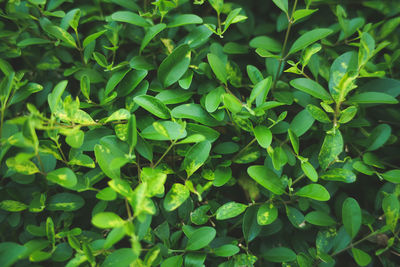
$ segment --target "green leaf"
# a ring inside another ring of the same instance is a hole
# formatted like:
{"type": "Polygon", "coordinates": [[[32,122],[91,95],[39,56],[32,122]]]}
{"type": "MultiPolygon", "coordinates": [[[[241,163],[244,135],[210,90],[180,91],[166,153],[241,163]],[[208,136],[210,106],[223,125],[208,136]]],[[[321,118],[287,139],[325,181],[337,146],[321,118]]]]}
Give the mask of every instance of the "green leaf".
{"type": "Polygon", "coordinates": [[[112,201],[116,199],[117,198],[117,194],[112,188],[108,187],[105,188],[101,190],[96,194],[96,198],[97,198],[104,201],[112,201]]]}
{"type": "Polygon", "coordinates": [[[225,33],[231,24],[240,22],[246,20],[247,18],[246,16],[240,15],[239,14],[242,10],[242,8],[237,8],[230,11],[226,19],[223,23],[224,24],[224,28],[222,32],[222,34],[225,33]]]}
{"type": "Polygon", "coordinates": [[[284,12],[287,14],[288,14],[288,0],[272,0],[275,4],[278,7],[284,12]]]}
{"type": "Polygon", "coordinates": [[[307,32],[298,38],[293,44],[288,53],[288,54],[292,54],[303,49],[313,43],[326,37],[332,33],[333,33],[333,30],[325,28],[318,28],[320,29],[315,29],[307,32]]]}
{"type": "Polygon", "coordinates": [[[355,106],[351,106],[341,111],[340,117],[338,121],[340,123],[344,124],[352,120],[356,114],[357,112],[357,107],[355,106]]]}
{"type": "Polygon", "coordinates": [[[79,130],[71,134],[69,134],[66,138],[65,142],[73,148],[80,148],[82,145],[84,141],[84,132],[81,130],[79,130]]]}
{"type": "Polygon", "coordinates": [[[231,168],[227,167],[219,167],[215,170],[214,174],[215,178],[213,181],[213,185],[217,187],[223,186],[225,184],[230,180],[232,176],[232,172],[231,168]]]}
{"type": "Polygon", "coordinates": [[[167,106],[158,99],[152,96],[146,95],[142,95],[134,98],[135,103],[136,103],[140,106],[154,115],[162,119],[169,119],[171,115],[170,116],[170,111],[167,106]]]}
{"type": "Polygon", "coordinates": [[[260,96],[260,101],[256,101],[257,106],[258,106],[262,103],[264,103],[267,95],[269,91],[272,84],[272,77],[270,76],[256,84],[252,90],[249,98],[248,103],[249,105],[260,96]]]}
{"type": "Polygon", "coordinates": [[[219,125],[219,122],[208,114],[199,104],[189,103],[191,104],[183,104],[176,107],[172,109],[171,114],[174,118],[180,118],[191,119],[207,126],[215,126],[219,125]]]}
{"type": "Polygon", "coordinates": [[[295,116],[290,124],[289,128],[299,137],[300,137],[308,131],[314,123],[315,119],[311,116],[307,109],[305,109],[301,111],[295,116]]]}
{"type": "Polygon", "coordinates": [[[233,201],[225,204],[218,208],[216,212],[216,219],[218,220],[222,220],[229,219],[235,217],[239,215],[245,211],[247,207],[247,205],[240,203],[238,203],[233,201]]]}
{"type": "Polygon", "coordinates": [[[187,172],[187,176],[189,177],[198,169],[203,165],[208,158],[210,153],[211,148],[211,144],[210,142],[206,140],[196,144],[191,147],[188,152],[187,152],[181,167],[183,169],[187,172]]]}
{"type": "Polygon", "coordinates": [[[299,140],[296,134],[290,129],[288,129],[288,135],[294,151],[297,154],[299,154],[299,140]]]}
{"type": "Polygon", "coordinates": [[[28,255],[25,254],[28,250],[28,248],[24,246],[22,246],[16,243],[10,242],[3,242],[1,243],[0,244],[0,251],[2,252],[0,255],[0,262],[1,266],[6,267],[10,267],[14,265],[17,261],[21,260],[28,255]]]}
{"type": "Polygon", "coordinates": [[[71,169],[67,168],[59,168],[59,169],[49,172],[46,177],[47,179],[48,180],[52,182],[60,185],[66,188],[70,188],[74,187],[77,183],[77,178],[75,174],[71,169]]]}
{"type": "Polygon", "coordinates": [[[142,169],[140,179],[147,184],[146,197],[151,197],[164,194],[164,185],[166,181],[167,177],[167,174],[163,173],[162,170],[145,167],[145,168],[142,169]]]}
{"type": "Polygon", "coordinates": [[[230,94],[226,93],[221,96],[224,104],[226,108],[234,114],[240,112],[242,109],[242,103],[234,96],[230,94]]]}
{"type": "Polygon", "coordinates": [[[196,24],[201,24],[203,23],[203,19],[200,17],[194,14],[180,14],[176,16],[175,16],[169,24],[168,22],[168,28],[180,27],[185,25],[196,24]]]}
{"type": "Polygon", "coordinates": [[[320,176],[321,179],[331,181],[335,181],[347,183],[352,183],[356,181],[356,175],[351,171],[347,169],[335,168],[327,171],[320,176]]]}
{"type": "Polygon", "coordinates": [[[313,118],[320,122],[325,123],[330,123],[331,121],[328,115],[320,108],[314,105],[310,104],[309,103],[306,107],[307,110],[313,118]]]}
{"type": "Polygon", "coordinates": [[[310,95],[316,98],[320,99],[324,101],[331,101],[332,99],[330,95],[321,85],[314,81],[310,79],[302,78],[298,78],[290,81],[290,85],[297,89],[310,95]]]}
{"type": "Polygon", "coordinates": [[[263,166],[256,165],[254,166],[250,166],[247,170],[248,173],[250,177],[265,188],[278,195],[282,195],[285,191],[285,188],[280,179],[273,171],[263,166]]]}
{"type": "Polygon", "coordinates": [[[186,247],[186,250],[193,251],[195,251],[201,249],[205,247],[214,239],[216,235],[216,231],[214,228],[210,227],[201,227],[189,235],[188,240],[186,247]]]}
{"type": "Polygon", "coordinates": [[[351,97],[346,101],[353,104],[396,104],[400,102],[395,98],[385,93],[377,92],[365,92],[363,93],[357,94],[351,97]]]}
{"type": "Polygon", "coordinates": [[[155,97],[167,105],[170,104],[176,104],[184,102],[188,100],[193,94],[193,92],[189,92],[184,90],[178,89],[172,89],[168,90],[165,90],[156,95],[155,97]]]}
{"type": "Polygon", "coordinates": [[[391,133],[391,127],[387,124],[379,124],[371,133],[368,138],[367,143],[368,144],[367,151],[372,151],[376,150],[381,147],[389,140],[391,133]]]}
{"type": "Polygon", "coordinates": [[[0,202],[0,209],[10,212],[19,212],[24,210],[28,208],[28,206],[24,203],[18,201],[12,200],[4,200],[0,202]]]}
{"type": "Polygon", "coordinates": [[[142,27],[146,27],[150,25],[147,21],[147,20],[135,13],[128,11],[120,11],[116,12],[111,15],[111,19],[115,21],[128,23],[131,24],[142,27]]]}
{"type": "Polygon", "coordinates": [[[168,258],[162,261],[160,267],[181,267],[183,263],[183,260],[182,255],[177,255],[168,258]]]}
{"type": "Polygon", "coordinates": [[[349,197],[348,196],[343,203],[342,208],[342,219],[344,227],[348,234],[353,238],[356,236],[361,226],[362,220],[362,216],[360,207],[358,203],[354,198],[349,197]]]}
{"type": "Polygon", "coordinates": [[[96,32],[86,37],[83,41],[83,48],[87,48],[85,47],[90,44],[90,43],[94,41],[101,36],[106,32],[108,31],[106,30],[101,30],[103,31],[96,32]]]}
{"type": "Polygon", "coordinates": [[[318,184],[310,184],[303,187],[298,191],[294,194],[301,197],[304,197],[314,199],[320,201],[327,201],[330,199],[330,195],[329,193],[322,185],[318,184]]]}
{"type": "Polygon", "coordinates": [[[207,57],[209,63],[211,68],[218,80],[220,80],[223,84],[227,85],[227,73],[225,65],[217,55],[213,54],[208,54],[207,57]]]}
{"type": "Polygon", "coordinates": [[[257,223],[260,225],[268,225],[272,223],[277,219],[278,215],[278,211],[277,207],[272,204],[274,203],[265,203],[259,207],[257,214],[257,223]]]}
{"type": "Polygon", "coordinates": [[[89,100],[90,98],[90,78],[86,75],[82,75],[81,79],[80,80],[80,88],[83,95],[89,100]]]}
{"type": "Polygon", "coordinates": [[[382,174],[382,177],[386,180],[392,183],[400,183],[400,170],[396,169],[397,170],[391,170],[386,172],[382,174]]]}
{"type": "Polygon", "coordinates": [[[223,245],[214,249],[214,253],[216,256],[223,257],[230,257],[238,253],[240,250],[238,246],[230,244],[225,244],[227,245],[223,245]]]}
{"type": "Polygon", "coordinates": [[[305,219],[308,223],[319,226],[332,226],[336,224],[336,221],[326,213],[322,211],[312,211],[305,216],[305,219]]]}
{"type": "Polygon", "coordinates": [[[186,43],[175,48],[171,54],[166,58],[163,61],[160,65],[157,72],[159,81],[163,84],[164,87],[168,87],[176,82],[184,75],[188,68],[190,63],[191,55],[190,47],[186,43]]]}
{"type": "Polygon", "coordinates": [[[63,41],[67,44],[76,48],[77,48],[77,44],[76,44],[75,40],[72,35],[68,33],[68,32],[60,27],[53,25],[48,28],[49,33],[54,36],[54,37],[63,41]]]}
{"type": "Polygon", "coordinates": [[[274,248],[269,249],[261,255],[263,255],[263,256],[267,261],[280,263],[281,262],[288,262],[295,261],[296,259],[296,253],[292,250],[288,248],[284,247],[276,247],[274,248]]]}
{"type": "Polygon", "coordinates": [[[104,229],[109,228],[115,228],[123,226],[125,222],[121,217],[116,214],[112,212],[100,212],[93,216],[92,220],[92,224],[97,227],[100,228],[104,229]]]}
{"type": "Polygon", "coordinates": [[[324,139],[318,158],[321,168],[325,170],[339,155],[343,150],[343,139],[341,134],[339,130],[337,129],[332,133],[327,133],[324,139]]]}
{"type": "Polygon", "coordinates": [[[169,191],[166,196],[163,203],[164,208],[168,211],[172,211],[174,210],[183,204],[190,195],[190,192],[185,185],[178,183],[174,183],[169,191]]]}
{"type": "Polygon", "coordinates": [[[354,247],[353,246],[351,252],[352,250],[353,257],[356,262],[359,266],[366,266],[371,262],[371,258],[368,254],[361,250],[354,247]]]}
{"type": "Polygon", "coordinates": [[[70,193],[59,193],[50,197],[47,203],[47,209],[51,211],[63,211],[65,212],[78,210],[84,206],[85,202],[83,198],[79,195],[70,193]]]}
{"type": "Polygon", "coordinates": [[[352,51],[343,54],[334,60],[330,70],[329,81],[329,90],[332,97],[337,103],[341,103],[345,100],[348,93],[356,87],[355,80],[358,74],[358,63],[357,54],[352,51]]]}
{"type": "Polygon", "coordinates": [[[248,207],[243,217],[242,230],[245,241],[248,243],[254,240],[260,233],[262,229],[260,225],[257,222],[257,215],[258,209],[255,205],[248,207]]]}
{"type": "Polygon", "coordinates": [[[209,215],[208,217],[207,213],[210,209],[211,208],[209,204],[207,204],[199,207],[192,212],[191,211],[190,218],[191,220],[194,224],[199,225],[206,224],[209,219],[209,215]]]}
{"type": "Polygon", "coordinates": [[[133,248],[121,248],[116,250],[115,250],[110,254],[108,255],[101,266],[102,267],[106,267],[125,266],[129,266],[133,264],[138,257],[138,255],[133,248]]]}
{"type": "Polygon", "coordinates": [[[137,135],[136,120],[136,116],[133,114],[132,113],[129,119],[128,118],[127,131],[127,140],[126,140],[129,145],[131,149],[131,150],[136,146],[137,142],[137,135]]]}
{"type": "Polygon", "coordinates": [[[382,202],[382,208],[384,212],[385,216],[386,223],[390,228],[393,233],[395,231],[400,214],[400,203],[397,196],[394,194],[387,194],[389,195],[385,196],[382,202]]]}
{"type": "Polygon", "coordinates": [[[272,141],[272,135],[271,131],[267,126],[259,125],[255,127],[253,131],[256,139],[260,146],[264,148],[268,148],[270,145],[272,141]]]}
{"type": "Polygon", "coordinates": [[[282,47],[281,43],[277,41],[276,40],[266,36],[258,36],[254,38],[249,42],[250,47],[258,49],[259,48],[264,49],[271,52],[275,52],[277,53],[281,51],[282,47]]]}
{"type": "Polygon", "coordinates": [[[17,157],[7,158],[6,163],[7,167],[19,173],[26,175],[30,175],[41,172],[40,171],[39,169],[32,161],[28,160],[18,160],[15,158],[17,157]]]}
{"type": "Polygon", "coordinates": [[[154,37],[166,28],[166,24],[161,23],[150,27],[151,28],[148,28],[146,33],[143,39],[142,40],[139,52],[139,55],[143,50],[149,43],[154,37]]]}
{"type": "Polygon", "coordinates": [[[306,161],[301,163],[301,168],[306,176],[312,181],[315,182],[319,181],[318,180],[318,174],[313,166],[310,162],[306,161]]]}
{"type": "Polygon", "coordinates": [[[312,14],[317,11],[319,10],[317,9],[297,9],[299,10],[295,10],[293,14],[293,20],[296,21],[308,16],[312,14]]]}
{"type": "Polygon", "coordinates": [[[177,140],[186,137],[187,133],[183,125],[170,121],[157,121],[143,130],[140,135],[145,139],[161,141],[172,140],[177,140]]]}
{"type": "Polygon", "coordinates": [[[54,248],[55,244],[55,234],[54,223],[51,217],[47,217],[46,224],[46,234],[48,239],[54,248]]]}
{"type": "Polygon", "coordinates": [[[225,91],[222,86],[220,86],[210,91],[207,95],[205,101],[205,107],[207,111],[211,113],[212,112],[216,111],[221,102],[221,97],[225,92],[225,91]]]}

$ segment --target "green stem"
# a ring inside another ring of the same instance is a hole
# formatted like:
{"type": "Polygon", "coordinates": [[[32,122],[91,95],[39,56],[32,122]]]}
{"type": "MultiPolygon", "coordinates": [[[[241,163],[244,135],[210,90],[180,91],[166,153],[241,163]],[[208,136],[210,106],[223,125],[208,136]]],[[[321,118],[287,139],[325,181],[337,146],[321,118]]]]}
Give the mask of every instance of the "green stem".
{"type": "Polygon", "coordinates": [[[155,164],[153,167],[154,168],[158,167],[157,166],[161,161],[167,154],[170,151],[177,141],[178,140],[174,140],[163,154],[155,164]]]}
{"type": "Polygon", "coordinates": [[[331,254],[332,257],[345,251],[346,251],[351,248],[376,235],[379,234],[379,231],[374,231],[376,232],[373,232],[357,241],[353,243],[352,243],[343,249],[331,254]]]}
{"type": "Polygon", "coordinates": [[[284,56],[288,40],[290,31],[293,24],[293,15],[296,9],[297,4],[298,0],[295,0],[295,1],[289,22],[288,27],[286,31],[284,42],[282,49],[281,57],[279,60],[279,62],[277,71],[271,90],[275,89],[277,82],[279,78],[280,71],[282,64],[282,63],[286,58],[289,55],[287,54],[284,56]]]}

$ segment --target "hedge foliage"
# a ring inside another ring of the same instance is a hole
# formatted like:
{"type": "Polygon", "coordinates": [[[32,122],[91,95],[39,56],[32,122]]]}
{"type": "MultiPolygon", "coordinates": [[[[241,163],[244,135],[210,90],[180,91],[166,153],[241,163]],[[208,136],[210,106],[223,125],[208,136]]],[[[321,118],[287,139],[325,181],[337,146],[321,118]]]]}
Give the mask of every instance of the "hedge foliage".
{"type": "Polygon", "coordinates": [[[398,101],[400,93],[400,4],[396,1],[274,0],[270,1],[208,0],[129,0],[0,0],[0,99],[1,105],[0,146],[0,266],[100,266],[104,267],[145,266],[175,267],[180,266],[399,266],[400,160],[400,111],[398,101]]]}

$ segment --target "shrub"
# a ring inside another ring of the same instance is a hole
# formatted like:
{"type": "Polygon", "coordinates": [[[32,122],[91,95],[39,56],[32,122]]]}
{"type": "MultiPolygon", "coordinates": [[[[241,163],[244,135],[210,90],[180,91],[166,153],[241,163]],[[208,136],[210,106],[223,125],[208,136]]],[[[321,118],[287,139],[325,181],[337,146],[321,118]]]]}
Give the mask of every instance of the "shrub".
{"type": "Polygon", "coordinates": [[[400,112],[397,98],[400,94],[399,41],[400,7],[396,1],[316,1],[278,0],[268,1],[178,0],[134,1],[112,0],[20,0],[0,1],[0,100],[1,104],[0,193],[0,266],[17,266],[239,266],[399,266],[399,199],[400,168],[399,139],[400,112]]]}

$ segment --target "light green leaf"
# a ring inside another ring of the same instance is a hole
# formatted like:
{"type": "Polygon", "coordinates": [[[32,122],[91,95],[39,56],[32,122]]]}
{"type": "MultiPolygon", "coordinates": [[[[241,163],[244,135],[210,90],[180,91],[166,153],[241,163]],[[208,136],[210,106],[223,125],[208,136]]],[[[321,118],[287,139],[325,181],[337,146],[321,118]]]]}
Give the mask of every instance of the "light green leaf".
{"type": "Polygon", "coordinates": [[[277,219],[278,215],[278,211],[277,207],[272,204],[274,203],[265,203],[259,207],[257,214],[257,221],[259,225],[268,225],[272,223],[277,219]]]}
{"type": "Polygon", "coordinates": [[[362,220],[362,216],[360,207],[358,203],[354,198],[349,197],[348,196],[343,203],[342,208],[342,219],[344,227],[348,234],[353,238],[356,236],[361,226],[362,220]]]}
{"type": "Polygon", "coordinates": [[[382,174],[382,177],[386,180],[392,183],[400,183],[400,170],[398,169],[394,170],[391,170],[386,172],[382,174]]]}
{"type": "Polygon", "coordinates": [[[162,261],[160,267],[181,267],[183,263],[183,260],[182,255],[175,255],[177,256],[172,256],[162,261]]]}
{"type": "Polygon", "coordinates": [[[310,104],[309,103],[306,107],[307,110],[313,118],[320,122],[325,123],[330,123],[331,121],[328,115],[320,108],[314,105],[310,104]]]}
{"type": "Polygon", "coordinates": [[[297,89],[310,95],[316,98],[320,99],[324,101],[331,101],[332,99],[330,95],[321,85],[314,81],[310,79],[302,78],[298,78],[290,81],[290,85],[297,89]]]}
{"type": "Polygon", "coordinates": [[[60,185],[67,188],[71,188],[75,186],[77,183],[77,178],[75,174],[71,169],[67,168],[59,168],[59,169],[49,172],[46,177],[47,179],[48,180],[52,182],[60,185]]]}
{"type": "Polygon", "coordinates": [[[180,14],[176,16],[175,16],[169,24],[168,22],[168,28],[180,27],[180,26],[192,24],[199,24],[203,23],[203,19],[200,17],[194,14],[180,14]]]}
{"type": "Polygon", "coordinates": [[[248,104],[250,104],[260,96],[260,101],[257,101],[257,106],[261,105],[260,104],[265,102],[266,98],[272,84],[272,77],[270,76],[256,84],[252,90],[249,97],[248,104]]]}
{"type": "Polygon", "coordinates": [[[28,206],[24,203],[18,201],[12,200],[4,200],[0,202],[0,209],[10,212],[19,212],[24,210],[28,208],[28,206]]]}
{"type": "Polygon", "coordinates": [[[313,43],[326,37],[332,33],[333,33],[333,30],[325,28],[318,28],[320,29],[315,29],[307,32],[298,38],[293,44],[288,53],[288,54],[292,54],[303,49],[313,43]]]}
{"type": "Polygon", "coordinates": [[[138,26],[142,27],[146,27],[150,25],[144,18],[133,12],[127,11],[119,11],[117,12],[116,12],[111,15],[111,19],[115,21],[129,23],[138,26]]]}
{"type": "Polygon", "coordinates": [[[308,16],[312,14],[317,11],[319,10],[317,9],[297,9],[299,10],[295,10],[295,12],[293,14],[293,20],[296,21],[308,16]]]}
{"type": "Polygon", "coordinates": [[[186,246],[186,250],[193,251],[201,249],[208,245],[215,237],[216,235],[216,231],[214,228],[205,226],[207,227],[202,227],[196,230],[192,233],[190,234],[189,239],[186,246]]]}
{"type": "Polygon", "coordinates": [[[247,169],[248,175],[252,178],[258,183],[275,194],[280,195],[284,194],[285,188],[280,179],[273,171],[263,166],[255,165],[256,166],[251,166],[247,169]]]}
{"type": "Polygon", "coordinates": [[[92,217],[92,224],[97,227],[100,228],[104,229],[109,228],[115,228],[123,226],[125,222],[121,217],[116,214],[112,212],[101,212],[92,217]]]}
{"type": "Polygon", "coordinates": [[[268,148],[270,145],[272,141],[272,134],[270,129],[266,126],[262,125],[259,125],[254,128],[254,134],[256,139],[260,146],[264,148],[268,148]]]}
{"type": "Polygon", "coordinates": [[[321,168],[325,170],[339,155],[343,150],[343,139],[341,134],[339,130],[337,128],[334,133],[327,133],[324,139],[318,158],[321,168]]]}
{"type": "Polygon", "coordinates": [[[271,52],[276,52],[276,53],[280,52],[282,48],[282,44],[274,39],[271,38],[266,36],[258,36],[254,38],[249,42],[250,47],[258,49],[259,48],[264,49],[271,52]]]}
{"type": "Polygon", "coordinates": [[[220,80],[223,84],[227,85],[227,73],[226,68],[224,64],[218,56],[213,54],[209,54],[208,53],[207,58],[212,70],[219,81],[220,80]]]}
{"type": "Polygon", "coordinates": [[[232,218],[237,216],[244,212],[247,208],[247,205],[240,203],[238,203],[233,201],[225,204],[218,208],[216,212],[216,219],[219,220],[223,220],[232,218]]]}
{"type": "Polygon", "coordinates": [[[301,197],[304,197],[317,200],[320,201],[327,201],[330,199],[330,195],[328,191],[322,185],[318,184],[310,184],[303,187],[298,191],[294,194],[301,197]]]}
{"type": "Polygon", "coordinates": [[[359,266],[366,266],[371,262],[371,258],[368,254],[361,250],[354,247],[353,246],[351,252],[352,250],[353,257],[356,262],[359,266]]]}
{"type": "Polygon", "coordinates": [[[340,123],[344,124],[352,120],[356,114],[357,112],[357,107],[355,106],[351,106],[341,111],[340,117],[338,121],[340,123]]]}
{"type": "Polygon", "coordinates": [[[169,121],[156,121],[154,125],[154,123],[143,130],[140,135],[145,139],[162,141],[171,140],[177,140],[186,137],[187,133],[185,129],[182,125],[175,122],[169,121]],[[157,129],[154,126],[156,125],[157,129]],[[161,134],[160,130],[162,130],[161,134]]]}
{"type": "Polygon", "coordinates": [[[288,135],[294,151],[297,154],[299,154],[299,140],[296,134],[289,128],[288,131],[288,135]]]}
{"type": "Polygon", "coordinates": [[[242,109],[242,103],[234,96],[230,94],[226,93],[221,96],[224,104],[226,108],[234,114],[240,112],[242,109]]]}
{"type": "Polygon", "coordinates": [[[335,168],[327,171],[320,176],[320,178],[325,180],[332,181],[337,181],[347,183],[351,183],[355,182],[356,178],[356,175],[351,171],[347,169],[335,168]]]}
{"type": "Polygon", "coordinates": [[[83,48],[84,48],[93,41],[100,37],[101,36],[106,32],[107,32],[107,30],[103,30],[98,32],[97,32],[90,35],[85,38],[83,42],[83,48]]]}
{"type": "Polygon", "coordinates": [[[299,137],[300,137],[308,131],[314,123],[315,120],[306,109],[305,109],[301,111],[295,116],[290,124],[289,128],[299,137]]]}
{"type": "Polygon", "coordinates": [[[389,195],[385,196],[382,202],[382,208],[384,212],[386,221],[386,223],[390,228],[393,233],[395,231],[400,214],[400,204],[398,198],[395,194],[387,194],[389,195]]]}
{"type": "Polygon", "coordinates": [[[120,109],[114,112],[106,119],[105,123],[112,121],[116,121],[125,120],[129,119],[131,115],[129,111],[125,109],[120,109]]]}
{"type": "Polygon", "coordinates": [[[166,181],[167,177],[167,174],[163,173],[163,171],[159,169],[155,169],[146,167],[142,169],[140,177],[143,182],[147,183],[147,187],[146,194],[147,197],[151,197],[164,194],[164,185],[166,181]]]}
{"type": "Polygon", "coordinates": [[[315,169],[311,163],[307,161],[308,162],[303,162],[301,163],[301,167],[304,173],[311,181],[316,182],[317,182],[318,178],[318,174],[315,169]]]}
{"type": "Polygon", "coordinates": [[[278,7],[284,12],[287,14],[288,14],[288,0],[272,0],[275,4],[278,7]]]}
{"type": "Polygon", "coordinates": [[[61,211],[66,212],[78,210],[84,206],[85,202],[85,201],[80,195],[69,193],[59,193],[50,197],[48,201],[47,202],[47,206],[46,208],[51,211],[61,211]]]}
{"type": "Polygon", "coordinates": [[[221,102],[221,97],[225,92],[224,88],[221,86],[218,87],[210,91],[207,95],[205,101],[205,107],[207,111],[211,113],[212,112],[216,111],[221,102]]]}
{"type": "Polygon", "coordinates": [[[130,248],[121,248],[116,250],[115,250],[105,258],[104,262],[102,263],[101,267],[108,267],[125,266],[127,267],[132,265],[138,257],[139,256],[135,251],[134,249],[130,248]]]}
{"type": "Polygon", "coordinates": [[[174,183],[169,191],[166,196],[163,203],[164,208],[168,211],[172,211],[174,210],[183,204],[190,195],[190,192],[185,185],[178,183],[174,183]]]}
{"type": "Polygon", "coordinates": [[[168,87],[176,82],[184,75],[188,68],[190,63],[191,55],[190,47],[186,43],[175,48],[171,54],[166,58],[163,61],[160,65],[157,72],[159,81],[163,84],[164,87],[168,87]]]}
{"type": "Polygon", "coordinates": [[[68,135],[65,140],[67,144],[74,148],[80,148],[82,145],[84,141],[84,132],[81,130],[79,130],[73,133],[68,135]]]}
{"type": "Polygon", "coordinates": [[[134,98],[135,103],[136,103],[140,106],[154,115],[162,119],[169,119],[171,116],[170,112],[171,112],[165,104],[158,99],[152,96],[146,95],[141,95],[134,98]]]}
{"type": "Polygon", "coordinates": [[[182,166],[181,168],[185,170],[187,172],[187,176],[189,177],[199,168],[203,165],[208,158],[210,153],[211,148],[211,144],[210,142],[206,140],[196,144],[191,147],[186,154],[184,161],[182,162],[182,166]]]}

